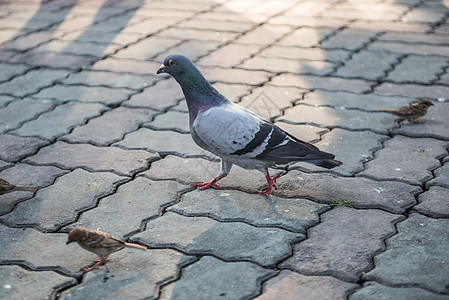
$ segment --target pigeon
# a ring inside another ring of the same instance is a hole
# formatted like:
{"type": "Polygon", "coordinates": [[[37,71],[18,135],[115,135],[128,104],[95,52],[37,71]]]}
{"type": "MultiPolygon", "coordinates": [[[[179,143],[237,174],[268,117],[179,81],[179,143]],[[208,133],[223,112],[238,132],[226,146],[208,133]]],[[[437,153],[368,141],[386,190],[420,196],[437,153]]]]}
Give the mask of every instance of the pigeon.
{"type": "Polygon", "coordinates": [[[93,260],[97,262],[93,267],[89,268],[81,268],[88,272],[98,268],[102,265],[109,261],[107,258],[112,253],[120,250],[126,247],[139,249],[146,250],[147,248],[143,246],[137,244],[129,243],[123,241],[107,233],[102,232],[97,230],[89,230],[83,227],[75,227],[69,232],[68,239],[66,244],[69,244],[73,242],[77,242],[84,249],[96,254],[100,257],[100,260],[93,260]]]}
{"type": "Polygon", "coordinates": [[[0,178],[0,195],[1,195],[16,191],[24,191],[35,192],[37,188],[31,187],[16,186],[0,178]]]}
{"type": "Polygon", "coordinates": [[[417,120],[417,119],[426,115],[428,107],[435,105],[428,99],[422,99],[417,103],[413,103],[409,105],[403,106],[395,110],[383,109],[377,111],[382,112],[387,112],[393,114],[402,118],[403,119],[407,119],[408,122],[413,123],[422,123],[426,122],[422,120],[417,120]]]}
{"type": "Polygon", "coordinates": [[[192,138],[197,145],[217,156],[221,159],[221,169],[218,175],[210,181],[191,185],[203,190],[209,188],[223,189],[216,183],[221,179],[227,176],[234,164],[246,169],[255,169],[261,171],[266,177],[268,188],[258,193],[270,196],[274,188],[278,188],[276,181],[283,173],[271,177],[268,170],[269,167],[286,164],[291,162],[304,161],[329,169],[339,166],[343,163],[334,159],[335,155],[321,151],[315,146],[300,140],[270,122],[263,119],[244,107],[232,102],[222,95],[208,82],[197,68],[187,57],[178,54],[168,55],[158,70],[156,74],[165,73],[169,74],[180,84],[188,106],[190,131],[192,138]]]}

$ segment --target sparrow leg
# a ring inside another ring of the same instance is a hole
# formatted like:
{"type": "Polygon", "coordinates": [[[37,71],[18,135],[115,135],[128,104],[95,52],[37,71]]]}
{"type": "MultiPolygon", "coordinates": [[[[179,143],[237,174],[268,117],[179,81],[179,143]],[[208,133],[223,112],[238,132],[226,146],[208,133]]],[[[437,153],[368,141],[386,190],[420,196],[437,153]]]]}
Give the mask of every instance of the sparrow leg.
{"type": "Polygon", "coordinates": [[[99,267],[103,265],[111,260],[107,259],[110,254],[110,253],[99,259],[92,260],[97,263],[96,264],[90,268],[81,268],[85,271],[88,272],[93,270],[96,269],[101,268],[99,267]]]}
{"type": "Polygon", "coordinates": [[[95,269],[96,269],[100,268],[101,264],[101,261],[98,261],[95,265],[89,268],[84,267],[82,268],[84,271],[89,272],[95,269]]]}
{"type": "Polygon", "coordinates": [[[260,193],[258,194],[264,194],[269,197],[271,194],[273,190],[273,186],[277,191],[278,187],[278,186],[275,181],[283,175],[284,174],[280,173],[274,177],[271,177],[269,173],[268,168],[266,168],[266,177],[268,185],[268,187],[266,190],[258,192],[260,193]]]}
{"type": "Polygon", "coordinates": [[[215,183],[229,174],[230,170],[231,170],[232,164],[222,159],[221,162],[222,163],[220,172],[219,173],[214,179],[208,182],[193,184],[192,185],[192,186],[197,187],[201,190],[205,190],[205,189],[213,187],[222,190],[222,187],[215,183]]]}

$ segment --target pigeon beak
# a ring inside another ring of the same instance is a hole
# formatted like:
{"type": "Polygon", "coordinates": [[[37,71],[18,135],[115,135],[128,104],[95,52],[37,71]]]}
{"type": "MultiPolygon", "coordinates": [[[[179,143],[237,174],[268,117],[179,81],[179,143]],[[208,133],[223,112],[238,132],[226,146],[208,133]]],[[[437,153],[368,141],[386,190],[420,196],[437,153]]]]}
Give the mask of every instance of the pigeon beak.
{"type": "Polygon", "coordinates": [[[163,64],[161,64],[161,65],[157,71],[157,74],[164,73],[166,68],[167,67],[163,64]]]}

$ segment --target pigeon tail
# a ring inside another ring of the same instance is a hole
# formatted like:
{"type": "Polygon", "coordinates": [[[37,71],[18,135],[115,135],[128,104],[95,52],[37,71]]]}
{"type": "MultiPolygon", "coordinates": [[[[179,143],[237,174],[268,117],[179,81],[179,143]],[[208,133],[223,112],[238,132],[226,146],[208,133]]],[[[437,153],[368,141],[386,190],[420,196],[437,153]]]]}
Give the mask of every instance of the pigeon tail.
{"type": "Polygon", "coordinates": [[[338,166],[342,164],[342,162],[334,159],[326,159],[324,160],[315,160],[307,161],[305,162],[311,163],[324,168],[331,169],[338,166]]]}

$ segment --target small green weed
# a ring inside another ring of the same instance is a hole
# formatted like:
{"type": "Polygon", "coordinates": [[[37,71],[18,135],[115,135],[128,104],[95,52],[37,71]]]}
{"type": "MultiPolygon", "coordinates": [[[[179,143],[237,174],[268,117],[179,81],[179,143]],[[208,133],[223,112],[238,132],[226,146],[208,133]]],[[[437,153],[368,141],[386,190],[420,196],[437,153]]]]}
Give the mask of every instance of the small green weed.
{"type": "Polygon", "coordinates": [[[352,200],[348,201],[340,200],[330,200],[333,202],[329,205],[332,207],[337,206],[342,206],[351,207],[352,209],[353,205],[352,200]]]}

